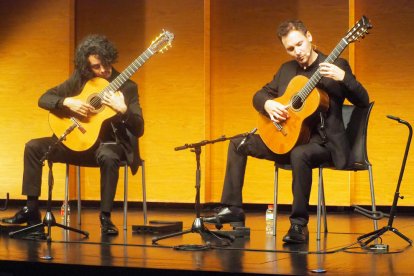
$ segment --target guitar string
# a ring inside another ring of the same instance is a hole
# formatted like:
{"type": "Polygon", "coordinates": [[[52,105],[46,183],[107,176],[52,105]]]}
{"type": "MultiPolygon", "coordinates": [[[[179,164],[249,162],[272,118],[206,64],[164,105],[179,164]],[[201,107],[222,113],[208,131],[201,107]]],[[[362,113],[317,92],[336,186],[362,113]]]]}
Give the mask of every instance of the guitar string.
{"type": "MultiPolygon", "coordinates": [[[[301,90],[297,95],[299,96],[302,102],[304,102],[309,95],[313,90],[316,85],[320,80],[322,77],[318,68],[317,70],[308,81],[307,83],[301,90]]],[[[330,55],[326,58],[324,62],[331,63],[333,63],[339,56],[343,51],[348,44],[343,38],[334,49],[330,55]]],[[[297,103],[295,97],[294,102],[295,103],[297,103]]]]}
{"type": "Polygon", "coordinates": [[[118,90],[120,86],[132,76],[155,52],[151,50],[151,47],[158,48],[160,52],[161,50],[171,45],[171,41],[173,36],[168,32],[164,32],[163,34],[159,36],[156,40],[160,40],[157,46],[154,46],[156,42],[153,42],[149,48],[148,48],[136,59],[116,78],[96,96],[91,99],[90,104],[96,109],[95,105],[100,105],[101,102],[105,93],[109,91],[114,91],[118,90]],[[158,46],[163,43],[167,43],[162,47],[158,46]],[[164,35],[164,39],[159,39],[164,35]],[[139,59],[141,59],[142,63],[139,62],[139,59]],[[165,37],[166,34],[167,40],[165,37]],[[145,58],[144,60],[143,55],[145,58]]]}
{"type": "MultiPolygon", "coordinates": [[[[145,60],[141,57],[142,55],[139,57],[129,66],[112,82],[100,92],[97,96],[92,99],[96,101],[91,101],[91,104],[99,104],[102,99],[102,98],[106,92],[113,90],[114,91],[120,87],[129,77],[124,79],[123,79],[127,72],[131,76],[146,60],[145,60]],[[129,70],[131,69],[132,65],[136,66],[135,71],[131,72],[129,70]],[[144,61],[140,63],[136,60],[140,58],[144,61]],[[139,66],[134,65],[134,62],[137,62],[139,66]]],[[[151,56],[146,56],[147,59],[151,56]]],[[[143,56],[146,53],[144,52],[143,56]]]]}
{"type": "Polygon", "coordinates": [[[119,75],[106,87],[94,97],[91,99],[90,103],[96,110],[98,106],[99,104],[100,106],[102,99],[103,101],[104,94],[110,91],[115,91],[126,81],[152,56],[152,52],[148,49],[136,59],[119,75]],[[141,59],[142,63],[139,62],[139,59],[141,59]],[[149,54],[146,53],[149,52],[149,54]],[[145,59],[143,57],[144,55],[145,59]]]}
{"type": "MultiPolygon", "coordinates": [[[[313,87],[315,87],[322,77],[319,67],[317,70],[311,77],[302,89],[297,93],[298,97],[294,97],[292,103],[288,104],[288,110],[291,106],[295,106],[299,97],[302,102],[304,102],[309,95],[313,90],[312,86],[313,87]]],[[[324,62],[333,63],[339,56],[348,44],[343,38],[334,49],[328,56],[325,60],[324,62]],[[342,49],[337,50],[340,46],[342,49]],[[345,45],[341,45],[344,41],[345,45]]],[[[280,130],[283,128],[282,124],[274,122],[272,123],[280,130]]]]}

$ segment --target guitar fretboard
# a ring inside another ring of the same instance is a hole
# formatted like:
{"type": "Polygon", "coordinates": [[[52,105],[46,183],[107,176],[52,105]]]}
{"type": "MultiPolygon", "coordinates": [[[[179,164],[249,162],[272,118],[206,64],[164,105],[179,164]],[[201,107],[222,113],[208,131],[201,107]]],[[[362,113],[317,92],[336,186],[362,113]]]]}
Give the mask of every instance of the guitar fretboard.
{"type": "Polygon", "coordinates": [[[123,71],[104,89],[99,93],[99,97],[102,98],[105,93],[109,91],[116,91],[136,72],[154,53],[149,48],[146,50],[137,58],[123,71]]]}
{"type": "MultiPolygon", "coordinates": [[[[299,97],[301,98],[302,102],[306,99],[315,87],[322,77],[319,71],[319,69],[317,69],[317,70],[308,81],[298,94],[299,97]]],[[[329,63],[333,63],[337,59],[347,46],[349,43],[343,38],[325,60],[324,62],[329,63]]]]}

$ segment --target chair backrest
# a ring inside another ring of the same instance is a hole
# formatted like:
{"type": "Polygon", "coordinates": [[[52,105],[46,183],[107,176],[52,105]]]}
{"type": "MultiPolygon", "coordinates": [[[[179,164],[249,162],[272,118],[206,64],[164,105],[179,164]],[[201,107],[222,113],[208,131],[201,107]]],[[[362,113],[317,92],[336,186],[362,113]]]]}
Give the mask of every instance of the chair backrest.
{"type": "Polygon", "coordinates": [[[371,165],[368,159],[367,148],[367,136],[368,124],[370,115],[374,102],[370,102],[369,106],[363,108],[351,105],[344,105],[342,111],[343,119],[351,149],[348,164],[347,169],[354,170],[365,170],[371,165]]]}

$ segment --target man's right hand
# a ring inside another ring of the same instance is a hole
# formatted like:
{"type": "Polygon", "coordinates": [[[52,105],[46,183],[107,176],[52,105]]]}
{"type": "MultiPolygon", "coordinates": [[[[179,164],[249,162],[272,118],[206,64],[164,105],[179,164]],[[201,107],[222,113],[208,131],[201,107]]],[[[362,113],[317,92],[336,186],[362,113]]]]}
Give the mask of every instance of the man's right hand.
{"type": "Polygon", "coordinates": [[[271,120],[277,123],[283,122],[289,118],[288,107],[276,101],[272,100],[267,100],[265,103],[264,108],[269,115],[271,120]]]}
{"type": "Polygon", "coordinates": [[[67,97],[69,98],[65,98],[62,105],[70,109],[71,111],[84,117],[87,117],[94,109],[91,105],[86,103],[79,99],[71,98],[73,97],[67,97]]]}

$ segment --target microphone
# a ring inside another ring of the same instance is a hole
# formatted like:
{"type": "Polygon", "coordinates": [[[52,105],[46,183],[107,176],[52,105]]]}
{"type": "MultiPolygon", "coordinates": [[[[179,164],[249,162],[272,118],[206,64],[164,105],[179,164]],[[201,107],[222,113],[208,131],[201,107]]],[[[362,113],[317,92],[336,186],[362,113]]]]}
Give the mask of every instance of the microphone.
{"type": "Polygon", "coordinates": [[[236,149],[238,152],[240,149],[245,143],[249,137],[257,131],[257,128],[253,128],[250,132],[246,134],[246,135],[239,144],[236,149]]]}
{"type": "MultiPolygon", "coordinates": [[[[73,123],[74,123],[73,127],[77,127],[81,132],[82,134],[86,133],[86,131],[84,127],[80,124],[76,118],[72,117],[70,118],[73,123]]],[[[69,133],[73,130],[72,128],[69,133]]]]}
{"type": "Polygon", "coordinates": [[[403,120],[398,117],[391,115],[387,115],[386,117],[390,119],[398,121],[400,123],[406,124],[407,122],[403,120]]]}
{"type": "Polygon", "coordinates": [[[176,151],[183,150],[188,148],[188,144],[186,144],[183,146],[175,147],[174,150],[176,151]]]}
{"type": "Polygon", "coordinates": [[[388,117],[390,119],[398,121],[400,120],[400,118],[390,115],[385,116],[388,117]]]}

